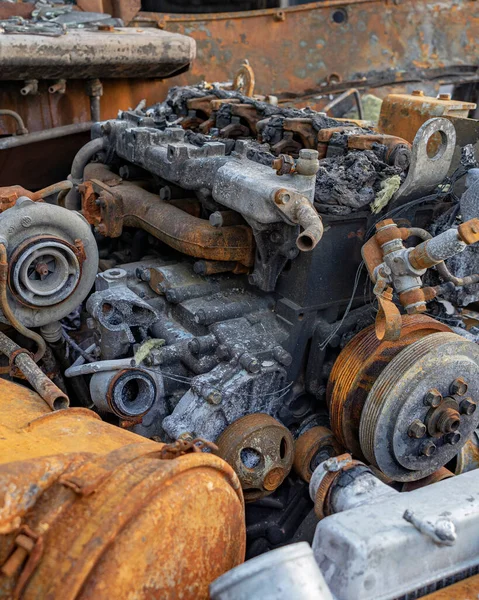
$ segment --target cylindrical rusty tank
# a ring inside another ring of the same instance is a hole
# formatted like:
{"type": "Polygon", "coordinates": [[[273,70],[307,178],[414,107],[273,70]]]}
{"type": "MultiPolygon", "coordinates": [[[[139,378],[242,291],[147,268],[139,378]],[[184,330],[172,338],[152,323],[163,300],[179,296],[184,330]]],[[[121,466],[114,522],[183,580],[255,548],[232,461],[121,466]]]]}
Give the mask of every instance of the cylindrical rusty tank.
{"type": "Polygon", "coordinates": [[[200,452],[167,459],[164,446],[103,422],[96,414],[86,409],[76,408],[52,412],[37,394],[21,386],[5,381],[0,382],[0,597],[30,600],[199,599],[208,597],[208,585],[220,575],[243,561],[245,549],[244,505],[240,484],[232,468],[217,456],[200,452]]]}

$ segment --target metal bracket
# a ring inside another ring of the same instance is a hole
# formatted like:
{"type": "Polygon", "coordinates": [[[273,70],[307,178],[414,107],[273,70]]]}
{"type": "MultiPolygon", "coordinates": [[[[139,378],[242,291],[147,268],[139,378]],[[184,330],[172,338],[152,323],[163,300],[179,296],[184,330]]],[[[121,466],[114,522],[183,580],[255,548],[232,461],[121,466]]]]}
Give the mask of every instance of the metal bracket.
{"type": "Polygon", "coordinates": [[[445,118],[434,118],[429,120],[420,127],[413,142],[410,167],[406,179],[391,201],[389,208],[401,205],[413,199],[428,195],[440,184],[448,173],[453,157],[456,141],[456,133],[453,124],[445,118]],[[434,140],[429,145],[432,135],[440,133],[440,140],[436,145],[434,140]],[[436,150],[435,154],[431,156],[431,149],[436,150]]]}

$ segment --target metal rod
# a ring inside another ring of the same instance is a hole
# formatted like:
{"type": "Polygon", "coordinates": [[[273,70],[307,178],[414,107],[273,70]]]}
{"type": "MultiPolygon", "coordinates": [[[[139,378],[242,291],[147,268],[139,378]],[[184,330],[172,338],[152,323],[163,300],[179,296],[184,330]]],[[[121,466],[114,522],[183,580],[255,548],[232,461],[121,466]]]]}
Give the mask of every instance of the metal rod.
{"type": "Polygon", "coordinates": [[[25,135],[29,133],[20,115],[16,112],[12,110],[6,109],[0,109],[0,116],[9,116],[13,118],[17,123],[17,128],[16,135],[25,135]]]}
{"type": "Polygon", "coordinates": [[[90,131],[93,124],[90,120],[89,122],[78,123],[26,134],[21,136],[10,136],[0,140],[0,150],[9,149],[33,143],[41,142],[56,139],[67,136],[90,131]]]}
{"type": "Polygon", "coordinates": [[[338,96],[325,106],[322,110],[327,113],[333,108],[342,102],[351,95],[354,95],[356,101],[359,119],[363,120],[364,116],[361,98],[359,92],[356,88],[352,88],[347,90],[338,96]]]}
{"type": "Polygon", "coordinates": [[[41,370],[31,357],[27,351],[19,346],[8,337],[4,333],[0,332],[0,351],[8,357],[25,377],[46,403],[54,410],[64,409],[69,407],[69,399],[41,370]]]}

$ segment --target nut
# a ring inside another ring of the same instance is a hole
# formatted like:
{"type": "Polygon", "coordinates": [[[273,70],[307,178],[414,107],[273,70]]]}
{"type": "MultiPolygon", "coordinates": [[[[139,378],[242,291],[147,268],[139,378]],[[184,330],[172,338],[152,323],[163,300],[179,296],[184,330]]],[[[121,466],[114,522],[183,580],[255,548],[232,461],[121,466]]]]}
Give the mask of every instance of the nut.
{"type": "Polygon", "coordinates": [[[439,406],[443,399],[441,394],[437,389],[433,388],[433,389],[429,390],[425,396],[424,399],[424,404],[433,408],[437,408],[439,406]]]}
{"type": "Polygon", "coordinates": [[[420,451],[421,454],[427,457],[429,457],[433,455],[436,451],[436,445],[430,440],[426,440],[422,445],[420,451]]]}
{"type": "Polygon", "coordinates": [[[456,431],[448,433],[445,437],[445,442],[451,445],[456,445],[461,439],[461,434],[456,431]]]}
{"type": "Polygon", "coordinates": [[[470,416],[474,413],[477,407],[476,403],[469,397],[467,397],[462,400],[460,404],[460,412],[465,415],[470,416]]]}
{"type": "Polygon", "coordinates": [[[462,396],[467,392],[468,386],[466,381],[461,377],[460,377],[453,381],[453,382],[450,387],[451,394],[456,395],[462,396]]]}
{"type": "Polygon", "coordinates": [[[208,403],[215,405],[217,405],[221,403],[222,399],[221,393],[217,390],[211,390],[205,398],[208,403]]]}
{"type": "Polygon", "coordinates": [[[319,151],[312,149],[301,149],[299,152],[299,158],[305,159],[308,160],[317,160],[319,155],[319,151]]]}
{"type": "Polygon", "coordinates": [[[409,427],[408,432],[409,437],[417,439],[424,437],[427,429],[425,424],[421,421],[419,419],[415,419],[409,427]]]}
{"type": "Polygon", "coordinates": [[[223,217],[221,213],[222,212],[217,211],[212,213],[209,217],[209,223],[214,227],[222,227],[223,225],[223,217]]]}
{"type": "Polygon", "coordinates": [[[282,190],[278,192],[277,192],[275,196],[275,202],[280,205],[284,205],[288,203],[291,199],[291,195],[286,191],[282,190]]]}

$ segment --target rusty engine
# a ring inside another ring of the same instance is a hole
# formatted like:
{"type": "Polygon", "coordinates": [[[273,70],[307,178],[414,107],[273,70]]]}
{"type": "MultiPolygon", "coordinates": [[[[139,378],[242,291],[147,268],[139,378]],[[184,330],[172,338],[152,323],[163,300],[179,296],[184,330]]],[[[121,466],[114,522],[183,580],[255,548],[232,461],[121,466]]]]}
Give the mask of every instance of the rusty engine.
{"type": "MultiPolygon", "coordinates": [[[[250,558],[293,541],[312,541],[317,520],[344,509],[333,489],[341,476],[371,478],[381,498],[476,468],[479,386],[478,314],[472,309],[479,298],[478,215],[479,171],[472,146],[458,144],[454,122],[434,111],[420,123],[413,139],[395,112],[397,102],[441,104],[460,118],[469,107],[446,98],[428,99],[419,94],[385,99],[381,125],[331,118],[322,113],[277,106],[273,97],[249,97],[211,84],[171,89],[164,103],[121,112],[117,118],[94,124],[91,139],[76,155],[69,180],[35,194],[18,186],[0,189],[0,273],[2,322],[15,328],[14,341],[0,332],[0,349],[8,358],[2,373],[26,379],[53,410],[72,404],[77,410],[92,409],[110,423],[121,427],[116,435],[150,438],[144,452],[134,457],[145,470],[149,454],[198,445],[227,462],[238,477],[246,504],[246,556],[250,558]],[[326,460],[331,467],[319,482],[316,467],[326,460]]],[[[346,593],[346,583],[327,579],[338,598],[371,598],[346,593]]],[[[242,545],[221,570],[209,573],[209,581],[242,560],[242,545]]],[[[209,455],[204,466],[222,472],[222,465],[209,455]]],[[[124,440],[117,437],[102,453],[117,449],[124,440]]],[[[90,586],[82,597],[105,597],[90,586]]],[[[465,577],[466,567],[458,562],[454,573],[465,577]]],[[[228,470],[228,485],[235,488],[235,474],[228,470]]],[[[238,503],[238,490],[229,493],[231,504],[238,503]]],[[[203,597],[204,589],[196,588],[189,597],[203,597]]],[[[70,487],[79,486],[77,477],[69,476],[70,487]]],[[[409,591],[421,587],[411,579],[409,591]]],[[[16,588],[26,590],[25,577],[16,588]]]]}

